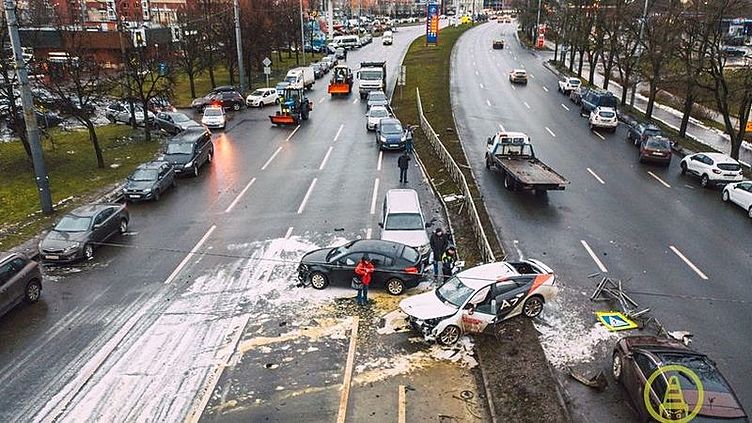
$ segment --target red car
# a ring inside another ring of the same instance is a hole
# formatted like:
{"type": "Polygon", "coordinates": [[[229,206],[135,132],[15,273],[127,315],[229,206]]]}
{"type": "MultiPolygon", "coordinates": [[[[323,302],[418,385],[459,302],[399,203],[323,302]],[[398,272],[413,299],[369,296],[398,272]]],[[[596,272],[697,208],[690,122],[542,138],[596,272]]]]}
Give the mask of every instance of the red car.
{"type": "Polygon", "coordinates": [[[676,340],[651,336],[630,336],[619,339],[613,351],[612,372],[614,379],[623,385],[637,411],[639,421],[654,421],[644,399],[644,390],[649,389],[651,408],[663,418],[677,421],[690,415],[697,404],[698,390],[693,380],[683,372],[665,370],[659,374],[648,387],[647,382],[653,373],[671,365],[683,366],[699,377],[703,387],[703,404],[693,421],[712,422],[749,422],[748,417],[733,390],[717,368],[714,362],[705,355],[693,350],[676,340]],[[683,401],[676,401],[678,389],[673,389],[672,381],[678,382],[683,401]],[[669,402],[674,405],[670,407],[660,406],[669,402]]]}
{"type": "Polygon", "coordinates": [[[669,166],[672,158],[671,142],[668,138],[661,136],[650,136],[641,141],[639,149],[639,162],[643,163],[647,161],[662,163],[665,166],[669,166]]]}

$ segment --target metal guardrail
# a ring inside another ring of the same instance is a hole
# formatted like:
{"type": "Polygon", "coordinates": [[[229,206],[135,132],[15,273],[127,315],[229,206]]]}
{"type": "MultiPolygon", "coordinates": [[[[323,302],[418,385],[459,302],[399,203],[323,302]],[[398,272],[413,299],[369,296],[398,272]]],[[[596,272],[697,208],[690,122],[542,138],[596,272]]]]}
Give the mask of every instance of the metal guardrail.
{"type": "Polygon", "coordinates": [[[440,141],[438,136],[424,115],[422,104],[418,87],[416,87],[416,96],[418,112],[421,127],[432,148],[441,162],[448,171],[452,179],[462,189],[463,200],[467,206],[465,209],[468,214],[471,222],[471,228],[475,237],[477,246],[485,262],[496,262],[495,257],[484,230],[475,204],[471,194],[465,177],[460,168],[440,141]]]}

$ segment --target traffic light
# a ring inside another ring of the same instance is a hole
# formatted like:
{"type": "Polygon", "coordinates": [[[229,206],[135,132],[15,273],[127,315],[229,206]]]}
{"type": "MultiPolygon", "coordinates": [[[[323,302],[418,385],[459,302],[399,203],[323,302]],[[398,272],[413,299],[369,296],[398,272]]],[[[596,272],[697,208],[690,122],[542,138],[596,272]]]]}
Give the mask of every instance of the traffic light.
{"type": "Polygon", "coordinates": [[[144,28],[141,28],[133,30],[133,43],[134,47],[138,48],[147,46],[146,45],[146,39],[145,30],[144,28]]]}

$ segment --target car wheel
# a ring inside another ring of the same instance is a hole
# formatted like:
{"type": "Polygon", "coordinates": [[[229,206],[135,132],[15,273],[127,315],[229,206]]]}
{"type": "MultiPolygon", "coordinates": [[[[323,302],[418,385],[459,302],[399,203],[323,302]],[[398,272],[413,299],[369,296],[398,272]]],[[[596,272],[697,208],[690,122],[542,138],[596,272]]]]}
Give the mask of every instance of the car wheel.
{"type": "Polygon", "coordinates": [[[26,287],[25,292],[24,300],[29,304],[34,303],[38,301],[41,295],[41,284],[36,280],[31,280],[26,287]]]}
{"type": "Polygon", "coordinates": [[[455,325],[448,325],[441,333],[438,337],[438,341],[442,344],[448,346],[455,344],[459,339],[461,335],[461,331],[459,327],[455,325]]]}
{"type": "Polygon", "coordinates": [[[728,202],[729,200],[729,192],[726,190],[724,190],[722,194],[722,199],[724,202],[728,202]]]}
{"type": "Polygon", "coordinates": [[[238,103],[235,103],[232,108],[233,108],[234,111],[239,111],[241,107],[242,106],[238,103]]]}
{"type": "Polygon", "coordinates": [[[310,281],[313,288],[321,290],[327,287],[329,283],[328,278],[323,273],[319,272],[313,272],[310,277],[310,281]]]}
{"type": "Polygon", "coordinates": [[[504,177],[504,188],[510,191],[514,191],[515,189],[515,182],[511,176],[512,175],[506,174],[504,177]]]}
{"type": "Polygon", "coordinates": [[[403,293],[405,288],[403,281],[397,278],[392,278],[387,281],[385,286],[387,290],[391,295],[399,295],[403,293]]]}
{"type": "Polygon", "coordinates": [[[642,155],[639,155],[639,163],[644,163],[644,159],[642,155]]]}
{"type": "Polygon", "coordinates": [[[750,219],[751,218],[752,220],[752,206],[751,206],[748,211],[748,215],[750,219]]]}
{"type": "Polygon", "coordinates": [[[212,163],[213,159],[213,151],[209,153],[207,157],[207,163],[212,163]]]}
{"type": "Polygon", "coordinates": [[[526,317],[530,318],[534,318],[540,315],[543,309],[543,301],[542,297],[536,295],[531,297],[526,300],[523,306],[523,313],[526,317]]]}
{"type": "Polygon", "coordinates": [[[681,173],[682,175],[686,174],[687,170],[687,166],[685,162],[681,162],[680,165],[681,173]]]}
{"type": "MultiPolygon", "coordinates": [[[[126,233],[128,228],[128,221],[124,218],[120,220],[120,221],[118,229],[120,235],[122,235],[126,233]]],[[[157,196],[156,198],[158,198],[158,193],[160,192],[156,190],[157,196]]]]}
{"type": "Polygon", "coordinates": [[[92,260],[94,257],[94,250],[92,245],[87,243],[84,247],[83,256],[84,254],[84,259],[88,260],[92,260]]]}
{"type": "Polygon", "coordinates": [[[623,373],[623,359],[620,353],[614,352],[612,359],[612,376],[617,382],[620,381],[623,373]]]}
{"type": "Polygon", "coordinates": [[[704,188],[709,186],[710,180],[709,182],[709,177],[705,174],[703,174],[701,178],[701,186],[704,187],[704,188]]]}

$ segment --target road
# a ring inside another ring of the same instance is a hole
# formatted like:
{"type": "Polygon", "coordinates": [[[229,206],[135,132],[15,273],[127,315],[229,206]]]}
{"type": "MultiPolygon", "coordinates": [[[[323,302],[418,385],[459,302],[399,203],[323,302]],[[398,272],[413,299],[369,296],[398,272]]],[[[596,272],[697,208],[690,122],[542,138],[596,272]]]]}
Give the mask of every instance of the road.
{"type": "MultiPolygon", "coordinates": [[[[557,78],[542,65],[543,58],[521,47],[514,35],[515,25],[488,23],[468,31],[458,42],[453,57],[451,76],[452,104],[460,136],[496,231],[511,257],[524,256],[542,259],[561,275],[564,288],[556,303],[550,304],[538,326],[546,353],[555,367],[584,366],[609,372],[610,351],[617,337],[596,326],[592,312],[607,306],[594,306],[587,300],[596,282],[586,276],[598,271],[623,280],[640,304],[653,309],[652,314],[670,330],[688,330],[695,334],[694,346],[715,359],[745,405],[752,404],[752,382],[745,375],[752,371],[748,353],[752,345],[745,328],[750,326],[752,244],[748,243],[749,220],[741,209],[723,204],[718,190],[702,189],[696,180],[681,176],[677,157],[668,168],[638,164],[636,147],[625,141],[625,128],[619,128],[615,134],[591,132],[573,103],[557,92],[557,78]],[[505,191],[500,176],[484,169],[485,138],[502,129],[527,132],[540,158],[572,182],[565,192],[552,192],[544,197],[505,191]],[[513,68],[525,68],[531,75],[527,86],[509,84],[506,74],[513,68]],[[502,36],[507,41],[504,50],[491,50],[492,39],[502,36]]],[[[566,387],[575,396],[576,414],[581,421],[612,421],[632,418],[619,389],[609,388],[607,395],[595,394],[563,377],[566,387]]]]}
{"type": "MultiPolygon", "coordinates": [[[[43,299],[32,307],[18,307],[0,320],[0,421],[144,421],[253,420],[253,416],[272,416],[272,420],[287,421],[294,415],[301,421],[333,420],[343,403],[340,393],[351,350],[353,379],[348,415],[367,416],[377,411],[393,417],[406,406],[408,416],[442,412],[461,415],[473,412],[464,402],[458,404],[447,389],[437,392],[430,380],[454,380],[457,389],[474,391],[477,387],[470,369],[432,359],[427,346],[409,341],[406,333],[377,335],[374,326],[384,312],[395,308],[398,299],[375,291],[372,310],[354,310],[349,287],[331,287],[322,291],[296,287],[296,261],[308,250],[341,243],[346,239],[378,237],[377,212],[387,188],[399,187],[395,153],[380,154],[365,127],[365,105],[354,95],[346,99],[330,99],[325,90],[328,77],[318,81],[309,95],[316,104],[309,120],[299,128],[272,128],[267,117],[274,110],[245,110],[232,115],[226,131],[214,134],[215,157],[197,178],[180,179],[176,191],[165,193],[160,202],[130,205],[132,220],[128,234],[99,249],[93,263],[47,270],[43,299]],[[353,315],[362,319],[353,337],[353,315]],[[400,395],[399,386],[411,385],[411,392],[400,395]],[[438,408],[424,398],[444,399],[438,408]]],[[[401,28],[390,48],[377,42],[349,55],[348,64],[355,69],[361,59],[387,59],[390,84],[393,88],[401,56],[423,27],[401,28]]],[[[443,220],[439,206],[416,166],[409,170],[410,186],[419,191],[425,215],[443,220]]]]}

